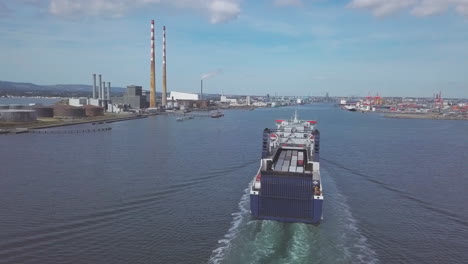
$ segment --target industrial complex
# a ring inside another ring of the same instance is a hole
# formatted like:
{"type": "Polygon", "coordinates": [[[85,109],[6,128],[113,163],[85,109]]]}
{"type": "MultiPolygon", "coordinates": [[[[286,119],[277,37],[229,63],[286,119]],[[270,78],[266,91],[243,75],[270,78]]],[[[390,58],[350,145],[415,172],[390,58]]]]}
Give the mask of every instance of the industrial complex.
{"type": "Polygon", "coordinates": [[[466,101],[443,100],[441,93],[435,94],[432,99],[425,100],[396,98],[385,98],[378,96],[368,96],[364,98],[330,98],[327,93],[325,97],[270,96],[236,95],[214,94],[204,94],[203,90],[204,80],[218,73],[205,74],[201,77],[199,93],[189,93],[171,90],[168,94],[166,34],[166,26],[162,26],[162,50],[161,63],[162,71],[161,82],[162,86],[161,93],[157,94],[157,89],[155,45],[155,21],[150,20],[150,71],[149,92],[145,91],[141,85],[128,85],[124,94],[113,93],[110,80],[104,81],[102,74],[92,73],[92,93],[86,97],[70,98],[52,106],[34,105],[0,105],[0,127],[14,127],[18,124],[30,124],[47,121],[52,123],[63,122],[76,122],[76,120],[83,120],[87,121],[96,119],[115,118],[122,115],[131,116],[148,115],[170,113],[184,113],[196,110],[201,111],[216,110],[216,114],[211,117],[218,117],[223,116],[218,109],[235,108],[244,108],[252,110],[258,107],[275,107],[291,105],[298,105],[313,102],[337,102],[344,109],[352,111],[370,112],[374,111],[404,113],[434,113],[439,116],[453,116],[467,119],[468,106],[466,101]]]}

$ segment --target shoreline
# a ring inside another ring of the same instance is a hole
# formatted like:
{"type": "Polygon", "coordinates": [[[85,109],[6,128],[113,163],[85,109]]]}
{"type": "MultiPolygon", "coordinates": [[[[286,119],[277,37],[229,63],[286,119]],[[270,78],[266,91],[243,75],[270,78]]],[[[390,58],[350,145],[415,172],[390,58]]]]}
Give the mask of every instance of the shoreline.
{"type": "Polygon", "coordinates": [[[70,126],[77,125],[93,123],[100,123],[98,124],[126,121],[130,120],[146,118],[151,115],[130,115],[121,117],[113,116],[103,116],[96,118],[86,118],[82,119],[65,121],[63,120],[52,120],[50,121],[38,120],[38,122],[30,123],[17,123],[9,125],[0,130],[0,134],[9,134],[26,133],[32,130],[37,130],[50,128],[70,126]]]}
{"type": "Polygon", "coordinates": [[[415,113],[394,113],[388,114],[388,113],[383,115],[384,117],[389,118],[410,119],[419,119],[440,120],[463,120],[467,121],[468,120],[468,116],[447,116],[435,114],[415,113]]]}

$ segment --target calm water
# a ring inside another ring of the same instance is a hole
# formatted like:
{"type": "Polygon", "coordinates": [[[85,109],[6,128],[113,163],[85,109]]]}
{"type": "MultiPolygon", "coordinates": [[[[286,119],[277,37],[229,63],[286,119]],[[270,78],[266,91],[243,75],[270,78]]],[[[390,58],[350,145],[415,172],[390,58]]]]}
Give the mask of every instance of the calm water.
{"type": "Polygon", "coordinates": [[[325,192],[324,219],[320,226],[255,221],[250,218],[246,190],[259,165],[262,129],[273,125],[275,119],[291,117],[295,108],[266,109],[251,111],[226,111],[223,119],[200,118],[177,123],[174,117],[161,116],[111,124],[113,131],[88,134],[25,134],[0,137],[0,263],[401,263],[468,263],[468,231],[468,193],[465,189],[468,184],[468,122],[420,120],[386,119],[377,115],[345,112],[327,105],[299,106],[299,117],[318,120],[321,131],[322,175],[325,192]]]}
{"type": "Polygon", "coordinates": [[[0,104],[2,105],[17,104],[23,105],[36,104],[51,105],[63,99],[59,98],[43,98],[23,97],[15,97],[13,98],[0,98],[0,104]]]}

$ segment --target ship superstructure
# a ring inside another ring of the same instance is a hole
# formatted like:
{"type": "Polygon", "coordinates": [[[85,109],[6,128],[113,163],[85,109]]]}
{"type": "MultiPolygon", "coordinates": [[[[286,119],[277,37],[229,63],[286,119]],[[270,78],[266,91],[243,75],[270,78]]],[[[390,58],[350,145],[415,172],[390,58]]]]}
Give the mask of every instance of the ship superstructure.
{"type": "Polygon", "coordinates": [[[252,216],[257,219],[291,222],[316,223],[320,222],[322,215],[323,192],[320,173],[319,154],[319,146],[320,134],[316,127],[317,121],[304,121],[297,119],[297,112],[292,120],[276,120],[276,129],[266,128],[263,133],[262,157],[257,175],[253,179],[250,189],[250,200],[252,216]]]}

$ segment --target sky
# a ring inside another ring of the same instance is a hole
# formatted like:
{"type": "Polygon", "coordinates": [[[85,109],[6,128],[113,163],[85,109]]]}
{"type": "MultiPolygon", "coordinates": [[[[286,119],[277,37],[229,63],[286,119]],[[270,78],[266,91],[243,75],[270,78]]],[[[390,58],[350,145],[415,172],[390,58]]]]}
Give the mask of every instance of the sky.
{"type": "Polygon", "coordinates": [[[141,85],[148,91],[150,79],[150,20],[154,18],[156,25],[156,90],[161,91],[162,26],[167,26],[167,70],[169,91],[198,92],[202,76],[208,77],[204,82],[204,92],[227,94],[321,96],[328,92],[332,96],[364,96],[368,95],[429,97],[441,90],[444,97],[468,97],[468,0],[0,0],[0,80],[41,84],[92,84],[92,73],[102,74],[104,82],[110,81],[113,86],[141,85]]]}

